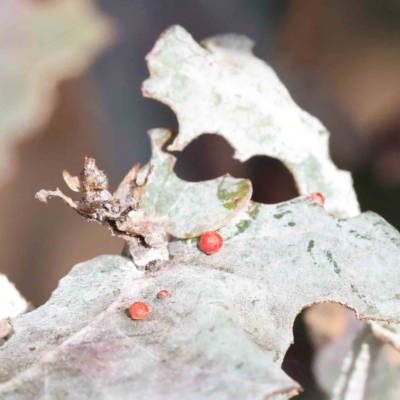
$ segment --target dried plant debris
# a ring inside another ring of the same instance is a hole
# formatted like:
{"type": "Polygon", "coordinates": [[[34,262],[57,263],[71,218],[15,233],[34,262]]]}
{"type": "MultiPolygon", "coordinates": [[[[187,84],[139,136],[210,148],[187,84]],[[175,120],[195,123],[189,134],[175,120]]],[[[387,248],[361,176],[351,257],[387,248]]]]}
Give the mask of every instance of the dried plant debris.
{"type": "Polygon", "coordinates": [[[28,305],[27,301],[23,298],[15,287],[8,279],[4,274],[0,274],[0,346],[1,344],[1,339],[5,338],[10,334],[12,330],[11,326],[9,322],[9,318],[15,317],[27,311],[28,305]]]}
{"type": "Polygon", "coordinates": [[[1,88],[0,95],[0,182],[12,174],[13,160],[10,156],[13,145],[26,134],[33,133],[41,124],[45,122],[56,103],[58,81],[80,75],[92,62],[95,57],[115,40],[115,28],[110,20],[97,10],[93,0],[59,0],[45,1],[1,0],[0,5],[0,84],[1,88]]]}
{"type": "Polygon", "coordinates": [[[173,171],[175,160],[173,156],[163,153],[161,148],[171,135],[170,130],[156,129],[149,132],[153,147],[153,155],[149,165],[141,170],[137,163],[128,174],[113,195],[108,190],[108,180],[104,172],[98,169],[94,159],[86,158],[84,168],[79,176],[71,176],[67,171],[63,172],[63,178],[72,191],[83,193],[83,197],[78,202],[66,196],[58,189],[54,191],[42,190],[35,195],[39,200],[45,202],[52,197],[59,197],[86,219],[97,222],[108,227],[113,234],[125,240],[136,265],[143,266],[157,259],[167,260],[169,256],[167,247],[171,235],[180,238],[189,238],[197,236],[206,231],[218,229],[225,225],[240,211],[247,205],[252,193],[251,183],[247,180],[225,176],[214,180],[197,183],[185,182],[176,177],[173,171]],[[138,182],[139,171],[141,176],[141,185],[138,182]]]}
{"type": "Polygon", "coordinates": [[[216,133],[223,136],[235,149],[235,157],[242,162],[256,155],[266,155],[280,159],[294,175],[300,194],[306,195],[315,191],[325,194],[327,211],[341,217],[357,216],[360,211],[349,172],[337,170],[329,156],[329,134],[324,126],[316,119],[298,107],[274,72],[266,63],[252,55],[251,49],[253,44],[248,38],[238,35],[222,35],[203,41],[205,48],[196,43],[187,31],[178,26],[172,26],[161,36],[147,57],[151,77],[143,83],[143,94],[167,104],[176,112],[179,123],[179,132],[170,149],[181,150],[194,139],[204,133],[216,133]]]}
{"type": "MultiPolygon", "coordinates": [[[[140,165],[136,164],[128,174],[113,195],[108,190],[109,185],[108,180],[104,172],[98,169],[93,158],[85,158],[84,170],[77,176],[73,176],[67,171],[62,172],[65,181],[72,191],[83,193],[83,196],[80,200],[76,201],[66,196],[58,189],[54,191],[42,190],[36,194],[36,198],[46,203],[49,197],[59,197],[65,201],[69,206],[73,208],[82,216],[90,221],[95,221],[106,226],[111,230],[112,234],[123,238],[128,242],[130,246],[140,246],[139,242],[147,241],[148,246],[151,246],[154,251],[161,250],[161,254],[166,251],[166,239],[161,237],[157,242],[145,226],[141,227],[141,220],[137,221],[127,215],[137,213],[140,207],[140,202],[149,177],[153,168],[149,169],[143,185],[138,186],[137,181],[140,165]]],[[[167,253],[162,258],[166,259],[168,255],[167,253]]]]}
{"type": "Polygon", "coordinates": [[[235,311],[230,293],[220,279],[213,280],[214,270],[196,268],[183,268],[160,272],[152,275],[139,272],[128,259],[117,256],[102,256],[73,268],[69,275],[63,279],[47,304],[28,314],[14,320],[15,335],[0,350],[0,397],[5,400],[44,399],[61,397],[71,399],[149,399],[154,400],[187,399],[204,399],[229,400],[233,398],[283,400],[293,396],[301,390],[298,384],[284,374],[244,332],[235,311]],[[151,311],[147,319],[133,321],[126,312],[133,301],[145,302],[151,311]],[[161,287],[168,288],[174,297],[161,300],[156,297],[161,287]]]}

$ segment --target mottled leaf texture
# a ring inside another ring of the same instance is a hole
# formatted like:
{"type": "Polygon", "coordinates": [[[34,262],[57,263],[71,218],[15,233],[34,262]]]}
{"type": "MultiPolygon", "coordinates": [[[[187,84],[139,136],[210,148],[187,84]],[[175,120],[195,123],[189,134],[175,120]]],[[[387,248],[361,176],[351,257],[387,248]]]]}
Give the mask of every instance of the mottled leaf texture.
{"type": "Polygon", "coordinates": [[[204,133],[219,133],[235,148],[235,157],[242,162],[256,155],[266,155],[280,159],[294,175],[300,194],[306,195],[312,192],[321,192],[326,196],[326,210],[341,217],[355,216],[360,213],[350,174],[335,167],[330,158],[328,145],[329,135],[326,129],[319,121],[297,106],[272,69],[263,61],[253,56],[251,50],[254,44],[248,38],[238,35],[222,35],[204,41],[202,47],[193,40],[189,33],[179,26],[173,26],[160,37],[147,59],[151,77],[143,83],[143,92],[145,96],[159,100],[168,105],[176,112],[179,123],[179,133],[169,150],[181,150],[195,138],[204,133]]]}
{"type": "Polygon", "coordinates": [[[112,42],[114,35],[111,22],[98,12],[92,0],[63,0],[43,1],[1,0],[0,5],[0,130],[0,180],[4,179],[11,171],[12,158],[10,156],[13,144],[24,135],[33,132],[49,115],[55,103],[57,83],[61,80],[79,75],[92,61],[97,54],[112,42]]]}
{"type": "MultiPolygon", "coordinates": [[[[228,223],[234,216],[246,206],[250,199],[252,192],[250,181],[243,179],[235,179],[228,175],[212,180],[199,183],[186,182],[178,178],[173,171],[176,158],[162,151],[162,147],[172,135],[170,131],[163,129],[155,129],[149,132],[153,153],[150,163],[154,169],[153,176],[146,188],[141,204],[143,211],[149,216],[154,215],[161,220],[166,221],[168,233],[178,238],[190,238],[198,236],[207,231],[217,230],[228,223]]],[[[147,173],[148,167],[143,169],[142,174],[147,173]]]]}
{"type": "Polygon", "coordinates": [[[154,129],[148,133],[152,142],[153,152],[150,164],[141,171],[139,164],[135,165],[112,196],[108,189],[108,180],[104,172],[98,169],[94,159],[86,158],[84,168],[80,175],[74,177],[67,171],[62,172],[64,179],[71,190],[83,193],[84,197],[76,201],[64,195],[59,189],[52,191],[42,190],[35,195],[40,201],[47,202],[48,198],[59,197],[82,216],[91,221],[96,221],[110,228],[113,235],[119,236],[125,240],[136,265],[142,267],[155,260],[162,259],[167,260],[169,256],[167,246],[171,235],[180,238],[190,238],[198,236],[207,231],[218,229],[225,225],[241,211],[249,202],[252,192],[251,182],[247,180],[233,178],[227,175],[217,179],[198,183],[185,182],[176,177],[173,168],[175,161],[174,157],[161,151],[162,145],[171,137],[171,132],[165,129],[154,129]]]}
{"type": "Polygon", "coordinates": [[[326,391],[330,400],[398,400],[400,395],[400,352],[376,336],[374,332],[373,324],[367,323],[358,333],[353,341],[349,341],[346,337],[319,352],[316,358],[316,374],[320,384],[326,391]]]}
{"type": "Polygon", "coordinates": [[[299,387],[279,370],[280,362],[293,339],[292,327],[295,317],[305,306],[324,301],[339,302],[354,310],[358,319],[400,321],[398,260],[400,256],[400,234],[380,217],[372,213],[365,213],[355,218],[340,220],[328,215],[322,207],[304,197],[276,205],[263,205],[252,203],[220,231],[225,240],[223,248],[216,254],[208,256],[200,252],[194,239],[175,241],[169,244],[171,260],[158,261],[145,273],[138,271],[129,260],[114,256],[103,256],[78,266],[64,279],[48,303],[37,310],[13,320],[14,335],[0,350],[0,394],[4,399],[53,398],[63,395],[72,399],[102,398],[197,399],[264,399],[273,394],[294,394],[299,387]],[[134,322],[127,314],[127,308],[135,301],[145,302],[150,308],[149,318],[134,322]],[[158,300],[157,293],[163,289],[168,290],[170,297],[158,300]]]}
{"type": "Polygon", "coordinates": [[[8,279],[4,274],[0,274],[0,347],[2,344],[2,339],[7,336],[11,333],[11,327],[9,323],[9,318],[15,317],[25,312],[28,308],[28,304],[15,287],[8,279]]]}
{"type": "MultiPolygon", "coordinates": [[[[326,197],[326,209],[304,196],[278,205],[262,205],[250,201],[251,187],[250,182],[225,176],[208,182],[190,183],[178,179],[173,172],[175,158],[161,150],[172,134],[163,128],[150,131],[153,153],[149,164],[140,170],[138,164],[131,170],[114,194],[109,193],[107,177],[90,158],[86,159],[84,171],[76,177],[64,171],[64,178],[71,190],[84,193],[78,202],[63,195],[60,190],[39,192],[37,197],[45,202],[50,195],[60,197],[83,216],[101,223],[126,240],[136,266],[146,266],[146,272],[139,271],[126,257],[102,256],[76,267],[60,284],[48,303],[37,310],[13,320],[14,335],[0,350],[0,397],[6,399],[150,399],[154,400],[203,399],[289,399],[301,388],[280,370],[280,364],[293,339],[293,321],[304,307],[323,302],[338,302],[355,311],[356,318],[400,323],[399,284],[400,234],[380,217],[372,213],[360,214],[348,172],[336,170],[329,156],[327,131],[318,121],[297,107],[270,67],[251,54],[252,42],[240,36],[226,35],[205,41],[205,48],[198,45],[184,29],[174,26],[165,32],[147,58],[152,77],[144,83],[144,94],[169,104],[176,112],[181,129],[170,148],[180,150],[201,133],[220,133],[235,147],[237,158],[243,161],[255,155],[268,155],[281,159],[293,173],[301,193],[322,192],[326,197]],[[218,229],[225,243],[219,252],[208,256],[199,250],[197,236],[205,231],[218,229]],[[145,302],[151,311],[145,320],[132,320],[127,311],[133,302],[145,302]],[[171,296],[162,298],[156,293],[166,289],[171,296]]],[[[353,366],[361,358],[355,353],[353,366]]],[[[388,338],[387,326],[380,326],[388,338]]]]}
{"type": "Polygon", "coordinates": [[[348,219],[337,219],[327,214],[322,207],[304,198],[299,198],[292,201],[273,205],[249,204],[248,209],[220,231],[225,240],[224,247],[212,256],[198,254],[195,243],[176,242],[169,246],[174,259],[189,265],[197,265],[228,273],[226,280],[241,280],[236,290],[230,289],[233,297],[241,298],[236,307],[245,329],[255,342],[264,348],[271,358],[280,362],[293,339],[292,330],[293,320],[302,309],[313,304],[326,301],[338,302],[354,310],[358,318],[400,322],[399,293],[399,280],[400,234],[380,217],[373,213],[364,213],[357,217],[348,219]],[[268,315],[268,320],[261,322],[268,315]]]}
{"type": "Polygon", "coordinates": [[[46,305],[13,321],[15,334],[0,350],[0,398],[5,399],[55,399],[59,398],[83,400],[88,399],[202,399],[229,400],[234,398],[247,399],[287,399],[298,392],[299,386],[284,374],[245,333],[235,312],[234,302],[228,287],[222,279],[213,279],[215,271],[208,269],[167,266],[158,272],[143,274],[127,259],[117,256],[103,256],[77,266],[62,281],[46,305]],[[135,301],[146,302],[151,309],[147,320],[133,321],[125,311],[135,301]],[[158,291],[165,288],[169,289],[170,297],[162,300],[157,298],[158,291]]]}

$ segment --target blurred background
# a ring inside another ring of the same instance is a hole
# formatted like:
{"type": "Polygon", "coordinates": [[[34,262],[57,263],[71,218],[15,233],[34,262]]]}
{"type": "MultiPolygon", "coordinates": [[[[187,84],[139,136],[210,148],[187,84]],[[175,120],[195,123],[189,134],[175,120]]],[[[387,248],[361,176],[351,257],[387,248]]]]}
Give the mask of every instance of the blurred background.
{"type": "MultiPolygon", "coordinates": [[[[148,73],[144,59],[162,31],[172,24],[181,24],[199,41],[208,36],[229,32],[247,35],[256,42],[255,54],[271,64],[300,106],[320,119],[331,132],[330,146],[332,158],[338,167],[352,172],[362,209],[378,212],[399,230],[400,226],[400,32],[400,2],[396,0],[360,0],[353,2],[339,0],[180,0],[168,1],[146,0],[80,1],[91,5],[87,20],[74,17],[64,32],[70,39],[82,28],[89,39],[78,46],[77,55],[70,54],[72,60],[81,57],[85,62],[73,73],[35,75],[34,65],[27,61],[36,47],[44,48],[48,41],[57,43],[60,34],[49,18],[41,17],[38,41],[24,39],[27,28],[35,30],[39,24],[30,17],[39,11],[43,13],[65,0],[4,0],[0,6],[0,106],[7,111],[10,97],[1,85],[21,79],[22,72],[14,72],[23,64],[25,69],[23,75],[41,82],[53,94],[39,100],[49,107],[45,114],[42,109],[30,113],[26,123],[0,129],[0,154],[4,159],[0,164],[1,207],[0,220],[0,272],[7,274],[24,296],[36,306],[46,301],[60,279],[77,263],[105,253],[119,254],[123,244],[98,225],[88,223],[55,199],[46,206],[33,198],[38,189],[63,187],[62,169],[79,174],[85,155],[96,158],[98,165],[107,172],[114,189],[127,171],[137,162],[146,163],[151,153],[146,131],[155,127],[178,128],[176,117],[165,105],[142,97],[140,87],[148,73]],[[97,24],[97,19],[104,21],[95,29],[87,29],[97,24]]],[[[210,179],[226,173],[252,179],[255,201],[274,203],[295,197],[297,193],[291,175],[279,161],[257,156],[242,165],[231,158],[233,151],[224,139],[214,135],[204,135],[177,155],[176,173],[183,179],[192,180],[210,179]]],[[[310,350],[305,339],[304,353],[310,350]]],[[[304,379],[314,379],[305,373],[304,379]]],[[[56,18],[64,18],[60,11],[56,18]]]]}

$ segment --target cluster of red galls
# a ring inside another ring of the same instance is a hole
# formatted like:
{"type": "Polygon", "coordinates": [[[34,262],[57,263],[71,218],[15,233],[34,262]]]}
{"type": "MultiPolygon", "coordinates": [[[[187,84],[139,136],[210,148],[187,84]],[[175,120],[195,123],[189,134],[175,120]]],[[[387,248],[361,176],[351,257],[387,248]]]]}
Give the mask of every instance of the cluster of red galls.
{"type": "MultiPolygon", "coordinates": [[[[215,231],[206,232],[200,237],[199,244],[199,248],[205,253],[209,255],[218,252],[222,248],[223,244],[223,238],[219,233],[215,231]]],[[[139,320],[146,319],[149,313],[149,307],[145,303],[141,302],[134,302],[129,308],[129,314],[133,320],[139,320]]],[[[325,197],[320,193],[316,192],[309,195],[309,199],[313,201],[321,206],[323,206],[325,202],[325,197]]],[[[157,299],[167,299],[170,295],[167,290],[164,289],[157,293],[157,299]]]]}
{"type": "MultiPolygon", "coordinates": [[[[133,320],[139,320],[146,319],[149,313],[149,308],[146,303],[140,302],[134,302],[129,308],[129,314],[133,320]]],[[[160,290],[157,294],[157,298],[161,300],[168,298],[170,295],[168,291],[164,289],[160,290]]]]}

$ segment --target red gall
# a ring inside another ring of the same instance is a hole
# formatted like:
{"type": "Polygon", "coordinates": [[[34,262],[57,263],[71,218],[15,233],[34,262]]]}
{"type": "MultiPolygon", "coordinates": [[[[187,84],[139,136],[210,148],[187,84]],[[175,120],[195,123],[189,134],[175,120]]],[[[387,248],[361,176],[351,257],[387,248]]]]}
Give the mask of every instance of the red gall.
{"type": "Polygon", "coordinates": [[[149,313],[149,308],[145,303],[141,302],[134,302],[129,308],[129,314],[133,320],[141,320],[146,319],[149,313]]]}
{"type": "Polygon", "coordinates": [[[325,202],[325,197],[320,193],[316,192],[309,194],[309,199],[313,201],[321,206],[323,206],[325,202]]]}
{"type": "Polygon", "coordinates": [[[164,289],[160,291],[159,291],[157,295],[157,298],[160,299],[164,299],[169,297],[170,295],[168,291],[164,289]]]}
{"type": "Polygon", "coordinates": [[[213,254],[217,252],[222,248],[223,244],[223,239],[221,235],[217,232],[205,232],[200,238],[199,242],[199,246],[202,251],[207,254],[213,254]]]}

